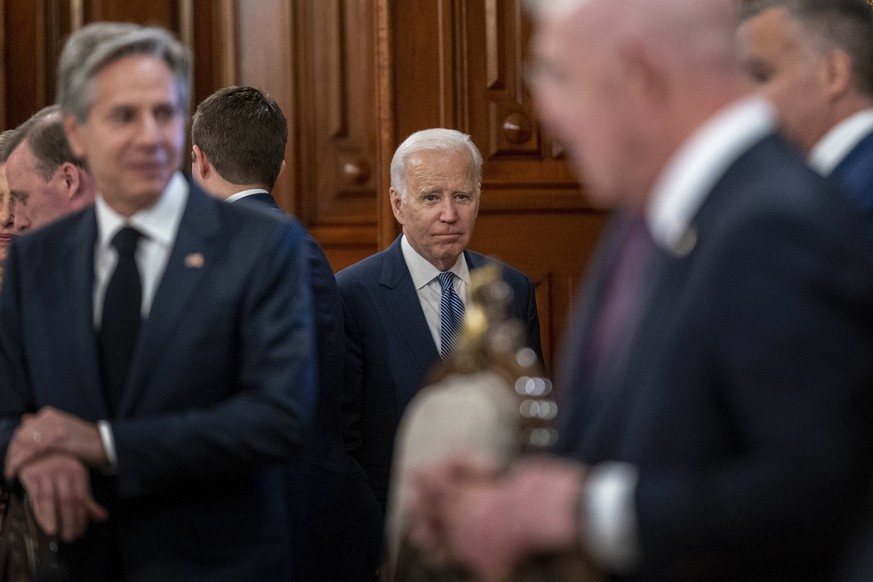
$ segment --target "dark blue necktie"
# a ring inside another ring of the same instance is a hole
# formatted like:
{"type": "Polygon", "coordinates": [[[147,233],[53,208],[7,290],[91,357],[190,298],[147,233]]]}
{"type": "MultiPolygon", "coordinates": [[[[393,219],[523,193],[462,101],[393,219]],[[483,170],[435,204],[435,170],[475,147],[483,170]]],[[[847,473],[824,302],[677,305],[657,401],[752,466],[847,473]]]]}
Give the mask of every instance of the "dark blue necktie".
{"type": "Polygon", "coordinates": [[[114,413],[118,405],[127,376],[136,344],[141,320],[142,292],[140,276],[135,257],[138,242],[142,234],[130,226],[121,229],[114,237],[111,243],[118,253],[118,260],[114,271],[105,291],[99,337],[102,376],[107,405],[110,413],[114,413]]]}
{"type": "Polygon", "coordinates": [[[441,322],[440,329],[441,357],[445,359],[449,358],[455,348],[462,326],[464,311],[464,305],[454,289],[454,274],[450,272],[444,272],[437,275],[441,287],[440,318],[441,322]]]}
{"type": "Polygon", "coordinates": [[[651,282],[656,248],[643,216],[635,216],[627,219],[623,227],[622,241],[613,266],[609,284],[603,297],[589,349],[589,362],[600,366],[616,353],[620,352],[619,347],[628,343],[633,338],[642,315],[644,306],[651,282]]]}

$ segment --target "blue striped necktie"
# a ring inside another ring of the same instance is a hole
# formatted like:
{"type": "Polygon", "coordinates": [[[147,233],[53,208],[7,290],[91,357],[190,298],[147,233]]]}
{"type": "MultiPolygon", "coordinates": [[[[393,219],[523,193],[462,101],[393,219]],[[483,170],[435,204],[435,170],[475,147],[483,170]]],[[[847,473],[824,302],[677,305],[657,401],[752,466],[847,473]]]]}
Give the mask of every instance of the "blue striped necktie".
{"type": "Polygon", "coordinates": [[[440,328],[441,356],[444,360],[449,358],[454,350],[461,330],[464,312],[464,305],[454,288],[454,279],[455,275],[451,272],[443,272],[438,275],[438,279],[441,286],[440,319],[441,323],[440,328]]]}

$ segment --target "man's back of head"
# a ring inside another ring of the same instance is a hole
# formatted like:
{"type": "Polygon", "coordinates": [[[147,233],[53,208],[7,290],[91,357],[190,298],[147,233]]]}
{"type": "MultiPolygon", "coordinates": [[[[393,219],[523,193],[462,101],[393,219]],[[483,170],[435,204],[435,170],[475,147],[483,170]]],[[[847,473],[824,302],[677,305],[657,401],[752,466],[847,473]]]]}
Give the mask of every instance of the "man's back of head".
{"type": "Polygon", "coordinates": [[[218,90],[199,104],[193,118],[191,131],[194,150],[194,178],[200,180],[205,161],[226,182],[233,186],[258,187],[268,190],[272,189],[283,167],[288,131],[287,121],[277,102],[263,91],[248,86],[234,86],[218,90]]]}

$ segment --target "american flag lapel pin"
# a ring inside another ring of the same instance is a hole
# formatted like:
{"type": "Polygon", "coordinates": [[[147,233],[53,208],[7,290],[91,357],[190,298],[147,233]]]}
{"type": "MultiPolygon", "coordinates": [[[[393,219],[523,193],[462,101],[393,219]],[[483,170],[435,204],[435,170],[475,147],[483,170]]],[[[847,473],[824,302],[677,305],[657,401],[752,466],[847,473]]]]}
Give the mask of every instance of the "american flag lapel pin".
{"type": "Polygon", "coordinates": [[[198,252],[194,252],[187,255],[184,262],[187,268],[196,269],[201,268],[204,264],[204,258],[203,254],[198,252]]]}

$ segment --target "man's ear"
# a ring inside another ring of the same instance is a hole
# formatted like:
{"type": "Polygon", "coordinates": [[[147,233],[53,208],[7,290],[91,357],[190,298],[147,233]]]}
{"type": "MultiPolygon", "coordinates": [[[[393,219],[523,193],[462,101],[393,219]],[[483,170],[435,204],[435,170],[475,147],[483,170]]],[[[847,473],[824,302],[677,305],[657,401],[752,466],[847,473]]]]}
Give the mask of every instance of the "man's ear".
{"type": "Polygon", "coordinates": [[[197,176],[201,181],[206,179],[211,170],[210,164],[207,155],[196,145],[192,145],[192,173],[196,172],[197,176]]]}
{"type": "Polygon", "coordinates": [[[403,201],[400,193],[392,186],[389,191],[390,195],[391,205],[395,218],[399,224],[403,225],[405,224],[405,220],[403,216],[403,201]]]}
{"type": "Polygon", "coordinates": [[[285,161],[283,160],[281,163],[278,174],[277,175],[277,180],[281,176],[285,169],[286,165],[285,161]]]}
{"type": "Polygon", "coordinates": [[[845,51],[838,49],[830,49],[824,57],[824,67],[825,81],[828,89],[828,93],[833,97],[838,97],[851,90],[855,83],[854,72],[851,58],[845,51]]]}
{"type": "Polygon", "coordinates": [[[622,83],[631,97],[641,98],[648,102],[657,102],[669,98],[670,89],[667,66],[669,62],[667,56],[653,43],[646,42],[640,39],[626,41],[618,45],[617,51],[620,72],[623,76],[622,83]]]}
{"type": "Polygon", "coordinates": [[[67,190],[67,196],[70,201],[74,199],[80,194],[80,178],[79,169],[73,164],[69,162],[64,162],[59,168],[67,190]]]}
{"type": "Polygon", "coordinates": [[[74,116],[70,114],[66,114],[63,120],[63,124],[67,140],[74,156],[78,159],[86,159],[86,150],[82,136],[84,128],[82,124],[81,126],[74,116]]]}

